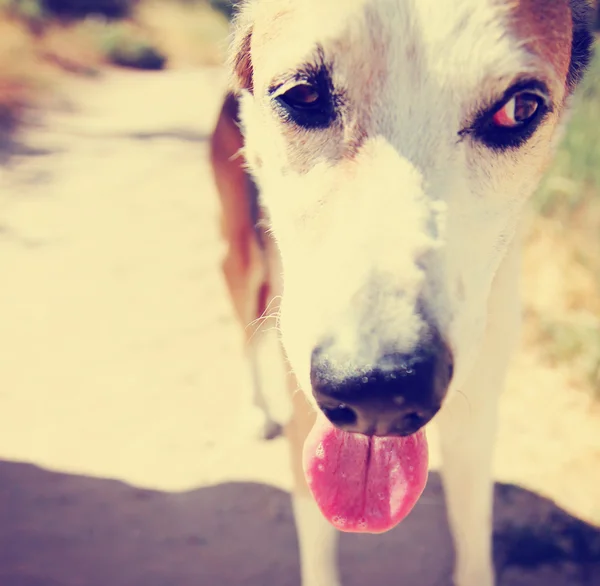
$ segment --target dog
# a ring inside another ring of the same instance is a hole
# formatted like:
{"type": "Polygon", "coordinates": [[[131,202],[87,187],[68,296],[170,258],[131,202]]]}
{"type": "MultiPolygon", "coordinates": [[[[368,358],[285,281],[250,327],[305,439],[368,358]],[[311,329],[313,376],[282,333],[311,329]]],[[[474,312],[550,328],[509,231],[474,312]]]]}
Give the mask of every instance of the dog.
{"type": "Polygon", "coordinates": [[[424,427],[434,419],[440,431],[443,483],[455,553],[455,586],[492,586],[495,582],[492,558],[492,466],[499,396],[520,325],[519,290],[521,214],[551,158],[565,122],[572,96],[591,58],[591,8],[582,0],[246,0],[234,20],[230,56],[231,84],[211,140],[211,162],[222,208],[222,233],[227,246],[222,270],[240,324],[253,380],[249,405],[255,426],[265,438],[284,428],[289,441],[294,481],[292,499],[298,537],[303,586],[340,586],[336,555],[338,531],[384,532],[408,514],[424,487],[427,459],[424,427]]]}

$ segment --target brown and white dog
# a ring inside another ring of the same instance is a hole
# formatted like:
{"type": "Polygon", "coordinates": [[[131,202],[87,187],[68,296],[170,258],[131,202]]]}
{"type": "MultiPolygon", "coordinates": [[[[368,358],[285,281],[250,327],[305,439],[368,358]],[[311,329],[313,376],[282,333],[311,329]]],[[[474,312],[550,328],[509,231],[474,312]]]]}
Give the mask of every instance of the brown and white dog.
{"type": "Polygon", "coordinates": [[[407,514],[422,490],[427,462],[423,427],[434,417],[440,431],[444,483],[450,525],[456,549],[455,586],[492,586],[492,463],[498,399],[519,327],[520,216],[551,158],[570,98],[591,56],[590,7],[580,0],[252,0],[245,2],[236,19],[232,50],[232,90],[225,100],[211,144],[212,162],[222,204],[223,235],[229,246],[223,268],[239,321],[245,329],[248,355],[254,378],[252,407],[266,436],[283,424],[290,440],[295,481],[293,501],[300,546],[302,586],[337,586],[336,530],[384,531],[407,514]]]}

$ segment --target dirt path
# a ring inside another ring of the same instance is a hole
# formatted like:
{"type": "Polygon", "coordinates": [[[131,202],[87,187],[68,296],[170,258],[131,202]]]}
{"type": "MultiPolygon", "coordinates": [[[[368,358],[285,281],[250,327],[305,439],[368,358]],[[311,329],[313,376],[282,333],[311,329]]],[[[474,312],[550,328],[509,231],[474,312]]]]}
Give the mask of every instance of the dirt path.
{"type": "MultiPolygon", "coordinates": [[[[220,71],[149,74],[112,73],[100,82],[78,81],[69,85],[67,108],[58,109],[25,137],[23,145],[0,172],[0,568],[1,586],[298,586],[295,537],[287,494],[290,480],[284,441],[256,442],[226,432],[237,394],[248,382],[240,357],[240,341],[217,266],[221,252],[217,231],[215,195],[206,162],[207,140],[224,82],[220,71]]],[[[502,408],[501,440],[496,464],[498,557],[502,586],[600,586],[600,423],[584,396],[568,388],[566,372],[545,369],[530,348],[519,355],[502,408]]],[[[433,472],[426,494],[411,517],[393,533],[378,537],[347,537],[342,540],[343,573],[349,586],[371,583],[381,586],[448,586],[451,554],[438,475],[433,472]]]]}

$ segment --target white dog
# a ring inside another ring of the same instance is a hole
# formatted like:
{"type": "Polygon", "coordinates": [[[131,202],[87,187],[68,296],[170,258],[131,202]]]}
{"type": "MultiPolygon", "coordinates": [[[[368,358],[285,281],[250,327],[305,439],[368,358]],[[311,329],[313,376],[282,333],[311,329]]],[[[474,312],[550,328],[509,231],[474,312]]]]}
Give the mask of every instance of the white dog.
{"type": "Polygon", "coordinates": [[[290,441],[295,478],[293,501],[299,539],[303,586],[339,586],[336,558],[337,530],[377,532],[388,530],[409,512],[423,489],[427,466],[427,446],[423,428],[434,416],[440,430],[445,494],[456,554],[455,586],[493,586],[491,544],[493,483],[491,473],[498,399],[519,326],[518,280],[520,251],[519,226],[522,209],[550,160],[570,98],[590,58],[589,6],[582,0],[253,0],[245,3],[236,19],[232,51],[233,88],[226,99],[212,141],[212,162],[223,207],[222,228],[229,247],[223,268],[239,320],[246,329],[248,355],[254,374],[254,406],[264,412],[264,433],[271,433],[274,422],[285,426],[290,441]],[[293,375],[279,352],[282,341],[293,375]],[[277,327],[260,318],[277,316],[277,327]]]}

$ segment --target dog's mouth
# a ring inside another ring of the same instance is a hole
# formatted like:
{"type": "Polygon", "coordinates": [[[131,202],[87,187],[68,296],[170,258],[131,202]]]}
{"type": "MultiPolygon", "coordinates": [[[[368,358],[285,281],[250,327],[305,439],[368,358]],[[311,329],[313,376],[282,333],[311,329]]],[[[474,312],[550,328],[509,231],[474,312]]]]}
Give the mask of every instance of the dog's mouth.
{"type": "Polygon", "coordinates": [[[453,374],[453,355],[449,345],[434,326],[430,326],[422,343],[408,353],[393,352],[380,355],[372,364],[360,357],[347,360],[332,343],[317,346],[312,352],[310,377],[312,392],[319,408],[316,422],[304,445],[303,461],[306,480],[323,515],[341,531],[379,533],[390,530],[410,513],[423,492],[428,477],[428,448],[424,427],[437,414],[448,391],[453,374]]]}
{"type": "Polygon", "coordinates": [[[330,523],[340,530],[347,532],[380,533],[390,530],[410,513],[423,492],[428,477],[428,447],[424,428],[407,437],[391,437],[369,436],[342,430],[336,427],[320,412],[315,424],[304,445],[303,460],[305,476],[312,493],[322,513],[330,523]]]}

